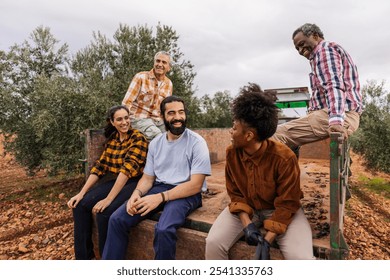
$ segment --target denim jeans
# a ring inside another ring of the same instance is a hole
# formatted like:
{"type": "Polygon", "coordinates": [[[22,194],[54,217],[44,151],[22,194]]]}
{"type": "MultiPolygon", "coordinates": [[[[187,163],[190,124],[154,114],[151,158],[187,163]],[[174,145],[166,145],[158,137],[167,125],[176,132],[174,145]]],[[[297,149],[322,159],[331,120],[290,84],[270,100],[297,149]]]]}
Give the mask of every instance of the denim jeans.
{"type": "MultiPolygon", "coordinates": [[[[151,214],[162,210],[158,223],[155,226],[155,234],[153,243],[156,260],[169,260],[175,259],[176,253],[177,229],[184,224],[186,217],[193,211],[202,205],[201,193],[188,197],[169,201],[157,208],[146,216],[135,215],[131,217],[126,211],[126,203],[117,209],[110,218],[106,243],[103,252],[102,259],[109,259],[120,260],[125,259],[129,240],[129,230],[143,220],[150,216],[151,214]]],[[[174,186],[160,183],[156,183],[146,195],[154,194],[163,192],[173,188],[174,186]]]]}
{"type": "MultiPolygon", "coordinates": [[[[106,181],[103,176],[97,184],[88,191],[83,198],[73,210],[74,226],[74,244],[75,258],[79,260],[87,260],[95,257],[93,250],[92,233],[92,224],[93,220],[92,209],[97,202],[107,197],[108,194],[111,190],[116,180],[111,178],[106,181]]],[[[134,178],[127,181],[125,185],[112,202],[103,212],[97,214],[96,218],[99,240],[99,252],[102,253],[107,235],[108,221],[112,213],[130,197],[136,186],[139,178],[134,178]]]]}

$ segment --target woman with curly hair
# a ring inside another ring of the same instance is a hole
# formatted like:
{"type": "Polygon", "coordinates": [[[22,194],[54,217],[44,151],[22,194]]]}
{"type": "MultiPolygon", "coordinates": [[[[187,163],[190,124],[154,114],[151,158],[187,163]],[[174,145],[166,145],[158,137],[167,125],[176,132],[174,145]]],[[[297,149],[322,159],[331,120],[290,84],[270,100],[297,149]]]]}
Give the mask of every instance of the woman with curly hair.
{"type": "Polygon", "coordinates": [[[310,226],[301,207],[300,201],[302,194],[300,187],[300,171],[297,159],[293,152],[285,145],[269,139],[275,133],[278,122],[278,109],[275,104],[275,95],[271,92],[263,92],[257,84],[251,84],[242,88],[238,97],[234,99],[232,104],[233,126],[230,130],[232,145],[227,148],[225,176],[227,192],[231,200],[229,204],[218,217],[211,228],[206,241],[206,259],[227,259],[230,248],[243,236],[249,245],[257,246],[257,259],[269,259],[270,245],[275,239],[285,259],[313,259],[312,235],[310,226]],[[260,232],[259,227],[264,227],[265,235],[260,232]]]}

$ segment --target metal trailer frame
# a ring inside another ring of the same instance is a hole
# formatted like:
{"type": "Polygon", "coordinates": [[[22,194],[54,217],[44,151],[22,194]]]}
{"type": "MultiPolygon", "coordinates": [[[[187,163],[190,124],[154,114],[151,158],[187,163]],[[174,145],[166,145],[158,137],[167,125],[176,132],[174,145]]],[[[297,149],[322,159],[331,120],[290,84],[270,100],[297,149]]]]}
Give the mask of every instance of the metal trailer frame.
{"type": "Polygon", "coordinates": [[[345,206],[346,200],[350,197],[350,193],[348,185],[348,179],[350,171],[349,169],[350,161],[349,152],[350,146],[347,140],[339,133],[331,133],[330,136],[330,253],[329,258],[332,260],[341,260],[346,258],[349,253],[349,248],[346,242],[343,234],[344,218],[345,206]]]}

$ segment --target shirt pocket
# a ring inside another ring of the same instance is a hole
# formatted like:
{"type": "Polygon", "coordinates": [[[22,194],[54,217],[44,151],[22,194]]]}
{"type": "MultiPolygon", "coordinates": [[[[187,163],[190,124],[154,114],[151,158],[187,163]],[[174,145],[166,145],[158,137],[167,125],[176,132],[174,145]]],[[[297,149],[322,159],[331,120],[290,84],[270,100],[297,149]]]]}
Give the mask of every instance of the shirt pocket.
{"type": "Polygon", "coordinates": [[[153,91],[142,89],[141,90],[138,100],[138,104],[142,106],[149,106],[152,104],[154,104],[154,100],[155,96],[153,91]]]}
{"type": "Polygon", "coordinates": [[[276,196],[276,191],[275,182],[273,181],[263,181],[259,184],[260,186],[260,190],[259,188],[261,198],[269,204],[273,204],[274,201],[276,196]]]}

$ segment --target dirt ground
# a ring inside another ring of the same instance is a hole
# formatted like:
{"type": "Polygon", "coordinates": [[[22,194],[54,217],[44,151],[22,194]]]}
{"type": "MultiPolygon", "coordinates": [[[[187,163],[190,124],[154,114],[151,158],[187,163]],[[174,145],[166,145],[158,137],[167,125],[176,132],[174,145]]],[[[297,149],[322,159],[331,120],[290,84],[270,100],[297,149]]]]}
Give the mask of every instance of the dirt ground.
{"type": "MultiPolygon", "coordinates": [[[[22,168],[15,163],[11,156],[5,155],[0,144],[0,214],[0,260],[69,260],[74,259],[73,248],[73,227],[71,211],[66,207],[67,200],[79,190],[83,183],[83,177],[68,179],[48,178],[43,171],[32,177],[28,177],[22,168]]],[[[390,182],[390,175],[370,172],[362,164],[362,158],[352,153],[353,163],[351,167],[352,173],[350,181],[352,197],[347,203],[345,219],[344,232],[350,251],[348,259],[381,260],[390,260],[389,224],[390,220],[390,201],[383,196],[369,191],[360,184],[358,178],[362,175],[368,178],[381,177],[390,182]]],[[[307,204],[305,208],[308,218],[317,223],[326,217],[317,213],[312,215],[307,204]]],[[[311,176],[313,172],[305,169],[310,165],[310,161],[300,160],[303,175],[311,176]]],[[[224,164],[214,164],[213,169],[213,174],[223,174],[224,164]]],[[[316,228],[316,234],[325,235],[330,234],[325,228],[316,228]]],[[[326,211],[321,210],[321,214],[327,215],[326,211]]],[[[321,177],[321,171],[314,174],[321,177]]],[[[214,184],[222,184],[214,180],[214,184]]],[[[303,190],[309,186],[302,186],[303,190]]],[[[320,178],[316,180],[325,180],[320,178]]]]}

